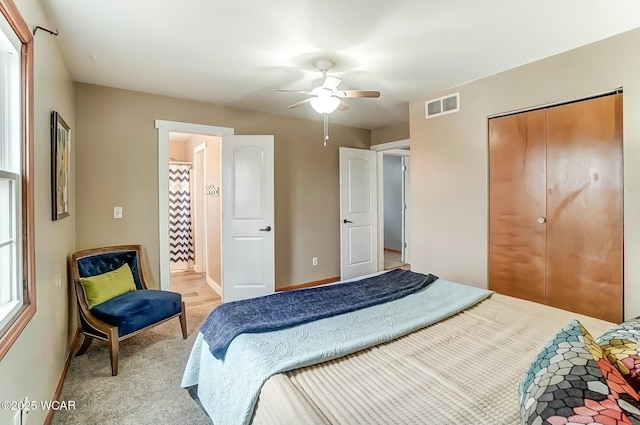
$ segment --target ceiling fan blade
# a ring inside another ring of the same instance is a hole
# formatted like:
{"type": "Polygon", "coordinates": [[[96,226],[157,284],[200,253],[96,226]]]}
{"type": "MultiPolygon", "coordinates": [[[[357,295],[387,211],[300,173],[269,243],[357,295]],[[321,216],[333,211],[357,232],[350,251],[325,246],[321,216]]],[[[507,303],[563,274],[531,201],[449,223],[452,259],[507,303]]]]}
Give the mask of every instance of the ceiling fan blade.
{"type": "Polygon", "coordinates": [[[314,94],[308,91],[291,90],[285,89],[272,89],[272,91],[282,92],[293,93],[297,93],[302,94],[311,95],[314,94]]]}
{"type": "Polygon", "coordinates": [[[333,91],[336,90],[340,83],[341,83],[342,79],[338,77],[328,75],[325,79],[322,86],[324,89],[328,89],[333,91]]]}
{"type": "Polygon", "coordinates": [[[303,100],[293,104],[289,106],[288,105],[288,109],[290,109],[302,106],[308,104],[310,101],[309,97],[308,99],[303,100]]]}
{"type": "Polygon", "coordinates": [[[349,109],[350,107],[347,103],[341,100],[340,102],[340,106],[339,104],[338,108],[341,112],[342,111],[349,109]]]}
{"type": "Polygon", "coordinates": [[[376,98],[380,97],[380,92],[372,90],[346,90],[334,94],[339,97],[354,98],[376,98]]]}

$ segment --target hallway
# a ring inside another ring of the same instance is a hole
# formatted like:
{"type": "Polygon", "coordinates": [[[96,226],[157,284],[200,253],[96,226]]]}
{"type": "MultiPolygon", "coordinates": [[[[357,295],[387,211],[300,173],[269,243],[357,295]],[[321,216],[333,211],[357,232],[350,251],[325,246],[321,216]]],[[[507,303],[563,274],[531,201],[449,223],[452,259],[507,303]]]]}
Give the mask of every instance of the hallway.
{"type": "Polygon", "coordinates": [[[185,303],[187,310],[191,307],[207,305],[211,305],[212,309],[221,303],[221,297],[206,283],[204,275],[191,270],[189,271],[175,272],[171,274],[171,290],[181,294],[185,303]]]}

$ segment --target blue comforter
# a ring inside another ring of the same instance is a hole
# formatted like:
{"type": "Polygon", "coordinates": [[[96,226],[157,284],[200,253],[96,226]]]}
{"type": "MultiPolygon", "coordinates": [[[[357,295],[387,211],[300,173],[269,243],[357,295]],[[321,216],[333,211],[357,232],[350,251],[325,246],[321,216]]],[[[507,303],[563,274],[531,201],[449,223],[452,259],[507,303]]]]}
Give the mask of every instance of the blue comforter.
{"type": "Polygon", "coordinates": [[[350,312],[401,298],[420,290],[437,280],[437,276],[423,274],[400,269],[361,280],[334,285],[276,293],[268,296],[222,304],[213,311],[203,324],[200,330],[212,354],[219,359],[224,358],[227,348],[234,338],[240,334],[272,331],[350,312]]]}
{"type": "Polygon", "coordinates": [[[185,369],[181,386],[186,389],[197,385],[197,396],[213,423],[219,425],[248,425],[263,384],[270,377],[275,374],[328,361],[389,341],[438,322],[480,302],[490,295],[490,291],[439,279],[424,289],[403,298],[359,310],[266,333],[244,333],[235,338],[229,347],[224,360],[215,359],[201,333],[198,334],[185,369]]]}

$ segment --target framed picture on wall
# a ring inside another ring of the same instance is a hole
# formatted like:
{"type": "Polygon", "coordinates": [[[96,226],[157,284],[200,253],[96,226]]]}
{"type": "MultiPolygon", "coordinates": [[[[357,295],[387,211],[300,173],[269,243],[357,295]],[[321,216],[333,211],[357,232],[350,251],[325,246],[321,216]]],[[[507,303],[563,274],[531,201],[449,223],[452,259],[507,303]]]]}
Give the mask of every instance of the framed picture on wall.
{"type": "Polygon", "coordinates": [[[57,111],[52,111],[51,116],[51,136],[52,150],[51,154],[52,198],[52,220],[56,220],[70,216],[70,186],[69,178],[70,174],[71,132],[69,127],[57,111]]]}

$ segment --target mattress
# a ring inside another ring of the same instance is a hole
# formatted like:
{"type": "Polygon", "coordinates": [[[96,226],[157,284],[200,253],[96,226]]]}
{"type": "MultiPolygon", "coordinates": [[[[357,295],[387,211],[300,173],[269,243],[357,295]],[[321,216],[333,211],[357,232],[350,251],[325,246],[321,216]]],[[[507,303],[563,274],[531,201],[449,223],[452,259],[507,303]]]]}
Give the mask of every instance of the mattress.
{"type": "MultiPolygon", "coordinates": [[[[207,329],[200,331],[195,341],[185,368],[181,386],[197,394],[197,398],[215,424],[249,425],[263,384],[273,375],[338,358],[397,338],[440,321],[477,304],[491,295],[490,291],[439,279],[427,287],[408,296],[354,311],[268,332],[243,332],[233,339],[222,358],[215,357],[206,337],[207,329]]],[[[296,296],[304,296],[310,290],[302,290],[296,296]]],[[[272,300],[265,297],[261,300],[270,305],[272,300]]],[[[245,304],[236,304],[232,308],[242,308],[245,304]]]]}
{"type": "Polygon", "coordinates": [[[479,304],[440,322],[395,340],[338,359],[272,376],[262,387],[252,420],[252,425],[344,424],[467,424],[482,425],[519,424],[518,387],[532,360],[557,331],[574,319],[579,319],[595,338],[615,324],[542,305],[497,294],[493,295],[479,304]]]}

